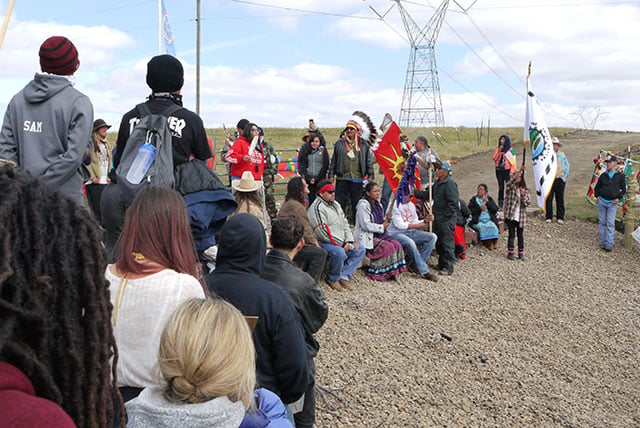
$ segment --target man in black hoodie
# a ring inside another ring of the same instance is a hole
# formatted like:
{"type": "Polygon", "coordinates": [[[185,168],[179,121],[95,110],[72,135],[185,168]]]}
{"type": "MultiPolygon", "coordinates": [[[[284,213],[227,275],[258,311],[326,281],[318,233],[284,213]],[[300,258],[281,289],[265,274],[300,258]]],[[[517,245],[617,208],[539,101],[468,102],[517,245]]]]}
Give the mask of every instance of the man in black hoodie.
{"type": "MultiPolygon", "coordinates": [[[[144,104],[151,114],[161,114],[171,106],[180,107],[166,118],[172,135],[172,148],[174,169],[194,158],[205,162],[212,156],[202,119],[195,113],[183,107],[181,91],[184,83],[184,70],[180,60],[170,55],[157,55],[150,60],[147,65],[146,83],[152,91],[147,100],[144,104]]],[[[113,167],[110,173],[111,184],[106,187],[101,198],[101,208],[103,219],[103,224],[106,230],[105,239],[105,245],[109,258],[113,260],[117,257],[117,243],[124,221],[124,216],[127,206],[120,198],[118,189],[116,185],[116,170],[120,163],[128,140],[135,127],[144,115],[140,108],[136,107],[125,113],[121,120],[115,148],[113,155],[113,167]]]]}
{"type": "Polygon", "coordinates": [[[273,220],[272,225],[271,243],[274,248],[266,255],[266,261],[262,273],[262,278],[272,281],[282,287],[291,299],[302,320],[308,352],[308,362],[311,378],[305,394],[303,410],[295,415],[295,424],[297,428],[313,428],[315,421],[315,364],[313,359],[317,354],[320,347],[314,335],[324,324],[328,316],[328,306],[323,292],[319,289],[315,280],[309,275],[294,265],[292,260],[305,244],[304,237],[304,227],[300,221],[292,217],[283,217],[273,220]]]}
{"type": "Polygon", "coordinates": [[[257,379],[260,386],[268,389],[277,394],[286,405],[291,405],[300,399],[306,390],[310,380],[307,359],[307,353],[302,325],[294,307],[287,295],[279,286],[260,277],[266,254],[266,240],[263,227],[255,217],[249,214],[240,214],[228,219],[220,233],[215,271],[206,276],[206,284],[211,292],[231,303],[246,316],[258,316],[258,321],[253,333],[253,338],[257,356],[257,379]]]}

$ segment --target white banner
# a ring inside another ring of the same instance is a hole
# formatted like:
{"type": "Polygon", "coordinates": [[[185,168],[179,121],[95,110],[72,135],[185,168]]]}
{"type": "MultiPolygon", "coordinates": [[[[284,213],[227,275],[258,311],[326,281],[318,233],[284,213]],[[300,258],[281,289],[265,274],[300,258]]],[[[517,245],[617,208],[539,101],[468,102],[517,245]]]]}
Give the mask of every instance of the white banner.
{"type": "Polygon", "coordinates": [[[533,171],[535,179],[535,188],[538,206],[545,212],[545,203],[546,199],[549,194],[556,176],[557,164],[557,157],[553,149],[551,137],[544,119],[541,110],[531,86],[529,77],[527,77],[527,93],[526,110],[523,141],[525,145],[530,144],[530,151],[532,158],[533,171]]]}

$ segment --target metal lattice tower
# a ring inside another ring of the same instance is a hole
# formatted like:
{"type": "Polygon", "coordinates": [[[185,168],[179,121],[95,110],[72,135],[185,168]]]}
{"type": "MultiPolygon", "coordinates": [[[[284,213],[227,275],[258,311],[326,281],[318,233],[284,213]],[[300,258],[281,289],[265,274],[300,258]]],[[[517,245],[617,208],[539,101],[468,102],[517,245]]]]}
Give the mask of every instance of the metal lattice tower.
{"type": "Polygon", "coordinates": [[[580,120],[579,124],[581,124],[583,129],[590,130],[594,130],[597,123],[599,119],[606,119],[610,113],[605,111],[600,107],[586,107],[580,106],[577,110],[569,114],[575,119],[577,123],[579,118],[580,120]]]}
{"type": "Polygon", "coordinates": [[[435,44],[443,22],[450,0],[443,0],[426,25],[421,29],[402,5],[400,0],[395,0],[399,9],[411,46],[411,51],[408,64],[401,108],[399,121],[401,126],[423,126],[427,125],[444,126],[444,121],[436,61],[435,50],[435,44]]]}

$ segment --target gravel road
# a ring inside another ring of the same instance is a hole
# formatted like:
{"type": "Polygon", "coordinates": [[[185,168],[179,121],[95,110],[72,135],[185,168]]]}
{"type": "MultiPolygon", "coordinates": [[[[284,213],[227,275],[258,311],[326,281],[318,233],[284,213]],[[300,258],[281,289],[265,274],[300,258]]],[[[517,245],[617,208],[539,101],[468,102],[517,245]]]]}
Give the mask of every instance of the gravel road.
{"type": "MultiPolygon", "coordinates": [[[[322,285],[330,305],[329,319],[317,335],[322,348],[316,358],[319,393],[317,400],[317,427],[530,426],[640,426],[640,255],[622,248],[622,235],[617,233],[614,250],[609,254],[599,249],[596,224],[570,219],[563,225],[545,223],[541,216],[533,215],[525,231],[527,262],[506,260],[506,233],[501,237],[498,251],[489,251],[480,245],[468,249],[467,259],[456,264],[454,275],[434,284],[407,272],[396,282],[369,282],[359,270],[353,279],[356,291],[337,293],[322,285]]],[[[484,154],[460,161],[453,171],[466,200],[481,180],[496,188],[492,169],[483,164],[484,154]]],[[[583,141],[584,135],[565,145],[575,176],[589,177],[594,166],[587,164],[603,141],[583,141]]],[[[576,180],[567,190],[585,192],[587,182],[576,180]]],[[[627,144],[625,133],[617,147],[627,144]]]]}

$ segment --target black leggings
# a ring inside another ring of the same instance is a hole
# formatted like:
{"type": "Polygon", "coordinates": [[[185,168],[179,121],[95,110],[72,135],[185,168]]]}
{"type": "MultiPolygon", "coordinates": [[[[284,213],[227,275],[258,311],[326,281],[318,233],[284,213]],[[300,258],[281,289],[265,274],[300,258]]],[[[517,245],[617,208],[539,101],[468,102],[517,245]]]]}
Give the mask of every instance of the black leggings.
{"type": "Polygon", "coordinates": [[[514,249],[515,234],[517,233],[518,245],[519,253],[524,249],[524,232],[523,234],[524,229],[521,227],[519,227],[519,222],[517,221],[506,219],[505,222],[508,228],[508,249],[514,249]]]}
{"type": "Polygon", "coordinates": [[[496,176],[498,183],[498,201],[500,208],[502,208],[504,200],[505,183],[509,180],[510,174],[510,169],[497,169],[496,167],[495,173],[496,171],[496,176]]]}

